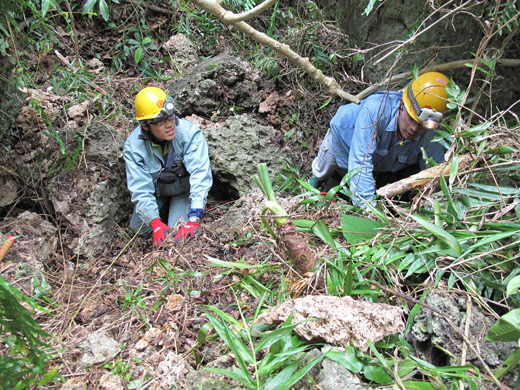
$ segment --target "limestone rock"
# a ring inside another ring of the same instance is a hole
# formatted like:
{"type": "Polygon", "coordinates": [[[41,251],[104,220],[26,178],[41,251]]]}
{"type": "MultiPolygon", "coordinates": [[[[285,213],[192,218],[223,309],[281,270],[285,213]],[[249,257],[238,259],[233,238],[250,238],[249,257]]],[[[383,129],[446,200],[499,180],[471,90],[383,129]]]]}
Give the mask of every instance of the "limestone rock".
{"type": "Polygon", "coordinates": [[[270,173],[279,172],[282,164],[281,151],[270,139],[274,131],[273,127],[261,125],[248,115],[244,114],[228,118],[219,128],[209,128],[204,131],[208,145],[214,180],[212,192],[219,197],[237,199],[259,189],[253,179],[258,173],[257,164],[266,162],[270,173]]]}
{"type": "Polygon", "coordinates": [[[322,339],[330,344],[340,346],[351,345],[363,351],[369,350],[367,340],[374,342],[380,340],[386,336],[404,331],[405,326],[402,309],[391,305],[364,301],[358,301],[348,296],[342,298],[331,296],[308,296],[291,300],[273,308],[269,312],[259,316],[259,321],[268,324],[284,322],[292,313],[293,317],[292,323],[315,318],[316,320],[307,321],[295,326],[296,333],[308,340],[317,339],[322,339]]]}
{"type": "Polygon", "coordinates": [[[114,357],[120,353],[121,347],[118,342],[102,333],[100,332],[88,335],[87,340],[79,346],[84,348],[86,351],[82,358],[82,362],[87,365],[91,365],[104,362],[114,357]]]}

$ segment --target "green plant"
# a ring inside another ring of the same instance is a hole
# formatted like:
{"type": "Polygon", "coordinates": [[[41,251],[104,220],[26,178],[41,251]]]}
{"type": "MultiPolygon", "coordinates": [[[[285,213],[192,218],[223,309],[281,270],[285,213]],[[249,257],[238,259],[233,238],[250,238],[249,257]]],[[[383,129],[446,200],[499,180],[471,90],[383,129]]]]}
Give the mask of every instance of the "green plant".
{"type": "Polygon", "coordinates": [[[485,9],[488,13],[486,17],[489,21],[497,24],[497,30],[500,36],[504,33],[504,29],[506,29],[507,33],[511,33],[514,27],[518,25],[518,12],[515,6],[515,1],[510,0],[505,2],[493,4],[485,9]]]}
{"type": "Polygon", "coordinates": [[[290,389],[297,382],[306,375],[309,370],[327,355],[323,354],[314,359],[303,367],[299,368],[302,357],[301,353],[311,347],[291,335],[293,329],[298,323],[291,323],[292,315],[277,329],[270,331],[259,325],[247,325],[248,322],[255,324],[263,304],[264,296],[263,296],[252,319],[249,321],[245,318],[239,304],[238,306],[242,319],[241,323],[222,311],[212,306],[207,307],[206,314],[212,326],[233,353],[238,367],[234,367],[230,370],[211,368],[206,368],[207,370],[220,373],[238,381],[247,388],[252,389],[275,390],[290,389]],[[256,357],[261,354],[261,361],[256,357]]]}
{"type": "MultiPolygon", "coordinates": [[[[129,43],[129,50],[134,51],[134,59],[137,66],[141,62],[142,56],[151,50],[158,50],[158,47],[152,43],[152,38],[148,36],[143,37],[141,32],[137,31],[134,31],[134,37],[127,40],[128,45],[129,43]]],[[[129,31],[133,30],[129,27],[129,31]]]]}
{"type": "Polygon", "coordinates": [[[40,326],[33,318],[30,312],[18,302],[24,302],[34,309],[45,311],[42,307],[38,306],[34,300],[24,295],[7,283],[4,279],[0,276],[0,334],[3,342],[9,352],[0,354],[0,388],[14,390],[27,388],[36,382],[40,385],[44,385],[57,376],[57,366],[49,370],[46,367],[48,362],[54,357],[47,344],[42,340],[51,336],[42,330],[40,326]]]}
{"type": "Polygon", "coordinates": [[[147,328],[150,328],[151,326],[145,314],[146,310],[156,311],[163,301],[161,300],[156,301],[152,307],[148,307],[145,301],[145,297],[143,293],[143,285],[139,283],[135,288],[129,287],[125,288],[125,295],[122,301],[122,311],[124,312],[130,309],[132,313],[136,312],[143,323],[144,323],[147,328]]]}
{"type": "MultiPolygon", "coordinates": [[[[109,8],[107,3],[106,0],[87,0],[84,5],[83,8],[83,13],[86,14],[97,15],[94,11],[96,8],[104,20],[107,21],[109,20],[109,8]]],[[[117,0],[112,0],[116,3],[120,2],[117,0]]]]}

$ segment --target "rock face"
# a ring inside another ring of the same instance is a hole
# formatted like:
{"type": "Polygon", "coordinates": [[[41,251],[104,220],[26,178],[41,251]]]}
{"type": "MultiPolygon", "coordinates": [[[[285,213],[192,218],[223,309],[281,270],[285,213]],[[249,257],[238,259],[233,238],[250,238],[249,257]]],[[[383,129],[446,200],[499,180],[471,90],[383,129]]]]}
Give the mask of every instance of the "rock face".
{"type": "Polygon", "coordinates": [[[254,182],[253,177],[258,174],[257,164],[266,163],[271,173],[280,171],[282,161],[280,148],[270,141],[274,131],[273,127],[260,125],[249,115],[245,114],[228,118],[221,126],[206,129],[205,134],[208,145],[214,178],[212,193],[220,199],[235,199],[258,190],[258,186],[254,182]]]}
{"type": "Polygon", "coordinates": [[[1,90],[0,91],[0,141],[3,141],[4,137],[11,129],[15,121],[18,112],[24,104],[25,96],[15,85],[13,81],[13,69],[15,66],[15,61],[14,56],[6,56],[0,55],[0,74],[3,81],[1,90]]]}
{"type": "Polygon", "coordinates": [[[54,211],[67,221],[72,231],[72,237],[68,240],[70,249],[76,254],[80,254],[90,258],[102,253],[111,243],[115,235],[114,223],[122,220],[132,209],[125,188],[124,163],[119,155],[124,141],[123,137],[110,127],[102,124],[93,124],[90,129],[85,148],[87,162],[84,169],[77,168],[72,171],[65,170],[51,178],[47,187],[48,196],[53,205],[54,211]]]}
{"type": "Polygon", "coordinates": [[[308,296],[291,300],[273,308],[269,312],[259,316],[259,321],[268,324],[284,322],[292,313],[293,317],[292,323],[312,319],[316,319],[301,323],[295,327],[296,333],[308,340],[317,339],[322,339],[330,344],[340,346],[351,345],[364,351],[368,350],[368,339],[375,343],[386,336],[404,331],[405,325],[403,321],[404,312],[398,307],[365,301],[358,301],[348,296],[342,298],[331,296],[308,296]]]}
{"type": "MultiPolygon", "coordinates": [[[[484,26],[492,20],[496,20],[501,15],[495,15],[487,3],[475,3],[467,6],[464,12],[456,12],[446,18],[447,8],[435,13],[438,4],[425,5],[425,2],[418,2],[414,0],[404,0],[397,2],[377,2],[369,13],[365,13],[365,5],[356,0],[341,0],[335,3],[337,19],[340,29],[345,32],[355,45],[363,48],[372,47],[371,51],[362,55],[356,66],[363,67],[364,74],[372,81],[381,81],[390,68],[394,74],[412,71],[414,64],[420,68],[434,64],[439,64],[466,59],[474,59],[484,36],[484,26]],[[405,45],[400,50],[380,61],[390,50],[387,42],[394,40],[406,41],[424,20],[423,30],[425,26],[433,25],[430,29],[405,45]],[[396,57],[400,57],[398,66],[394,68],[396,57]]],[[[492,94],[494,107],[482,107],[483,110],[494,110],[498,107],[504,110],[517,101],[520,93],[520,76],[514,67],[495,66],[497,73],[492,82],[493,87],[485,89],[492,94]]],[[[507,42],[511,35],[503,29],[486,43],[488,59],[505,48],[502,58],[518,58],[518,46],[507,42]]],[[[446,72],[447,76],[452,77],[464,90],[463,80],[469,80],[471,69],[466,67],[446,72]]],[[[474,95],[483,84],[478,83],[474,95]]],[[[484,74],[477,72],[479,78],[484,74]]]]}
{"type": "Polygon", "coordinates": [[[254,71],[250,64],[226,53],[225,53],[201,63],[193,68],[191,73],[168,85],[168,91],[175,101],[177,109],[181,112],[182,116],[193,114],[201,115],[207,117],[231,114],[245,110],[256,110],[262,98],[260,91],[263,87],[264,81],[258,72],[254,71]]]}
{"type": "MultiPolygon", "coordinates": [[[[413,341],[416,346],[419,356],[436,365],[442,366],[457,365],[461,363],[455,359],[460,358],[463,346],[463,339],[444,318],[430,310],[422,308],[416,316],[412,330],[413,341]],[[443,352],[445,350],[450,351],[450,355],[443,352]],[[436,346],[441,348],[431,348],[436,346]]],[[[483,338],[496,320],[483,314],[478,307],[472,306],[468,338],[476,348],[483,360],[492,370],[498,368],[515,349],[518,343],[493,342],[487,341],[483,338]]],[[[446,293],[436,290],[426,298],[426,303],[446,313],[463,332],[467,319],[467,297],[460,294],[446,293]]],[[[482,365],[475,354],[468,347],[466,360],[468,364],[474,365],[484,372],[482,365]]],[[[500,380],[509,385],[517,382],[506,376],[500,380]]],[[[495,385],[490,382],[490,390],[495,385]]]]}
{"type": "MultiPolygon", "coordinates": [[[[126,227],[124,220],[131,215],[132,207],[126,186],[125,165],[121,155],[125,136],[107,124],[93,121],[83,128],[90,108],[94,109],[89,100],[79,101],[68,109],[66,122],[59,117],[63,107],[70,102],[68,97],[59,96],[51,88],[28,91],[36,105],[36,109],[27,102],[12,116],[17,118],[16,127],[4,140],[5,148],[0,149],[0,163],[4,168],[0,174],[0,208],[8,210],[15,205],[25,204],[33,208],[43,207],[46,214],[58,219],[65,229],[59,239],[76,255],[92,259],[108,249],[118,233],[117,226],[126,227]]],[[[268,90],[264,88],[267,83],[250,65],[228,54],[224,54],[195,66],[194,48],[185,37],[177,36],[172,38],[165,49],[176,51],[176,58],[186,60],[182,63],[187,74],[168,88],[184,118],[192,120],[204,130],[209,146],[214,179],[213,196],[218,199],[236,199],[257,189],[252,177],[258,173],[257,164],[266,161],[271,172],[277,172],[281,167],[281,153],[272,127],[259,124],[252,116],[243,112],[254,112],[268,90]]]]}

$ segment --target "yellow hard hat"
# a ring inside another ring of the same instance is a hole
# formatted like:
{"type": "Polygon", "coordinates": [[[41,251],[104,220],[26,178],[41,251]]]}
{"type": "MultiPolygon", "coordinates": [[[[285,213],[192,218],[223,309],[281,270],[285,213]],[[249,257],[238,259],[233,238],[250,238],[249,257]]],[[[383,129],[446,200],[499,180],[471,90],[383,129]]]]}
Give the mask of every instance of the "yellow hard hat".
{"type": "Polygon", "coordinates": [[[413,80],[408,84],[403,93],[403,102],[407,111],[414,120],[421,123],[428,128],[435,128],[441,122],[443,115],[447,108],[446,103],[447,98],[446,87],[449,81],[447,77],[441,73],[437,72],[428,72],[421,75],[416,79],[413,80]]]}
{"type": "Polygon", "coordinates": [[[172,115],[175,111],[174,105],[170,97],[161,89],[157,87],[145,87],[136,95],[135,102],[136,119],[139,121],[154,119],[159,118],[165,115],[172,115]]]}

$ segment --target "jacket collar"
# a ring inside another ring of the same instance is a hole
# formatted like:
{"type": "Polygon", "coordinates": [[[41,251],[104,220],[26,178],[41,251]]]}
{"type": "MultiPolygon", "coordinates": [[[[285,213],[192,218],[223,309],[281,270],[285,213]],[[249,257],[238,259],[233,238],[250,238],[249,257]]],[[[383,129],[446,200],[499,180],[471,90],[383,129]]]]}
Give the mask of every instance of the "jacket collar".
{"type": "Polygon", "coordinates": [[[138,139],[148,141],[150,140],[149,132],[142,129],[141,125],[140,127],[138,137],[138,139]]]}

